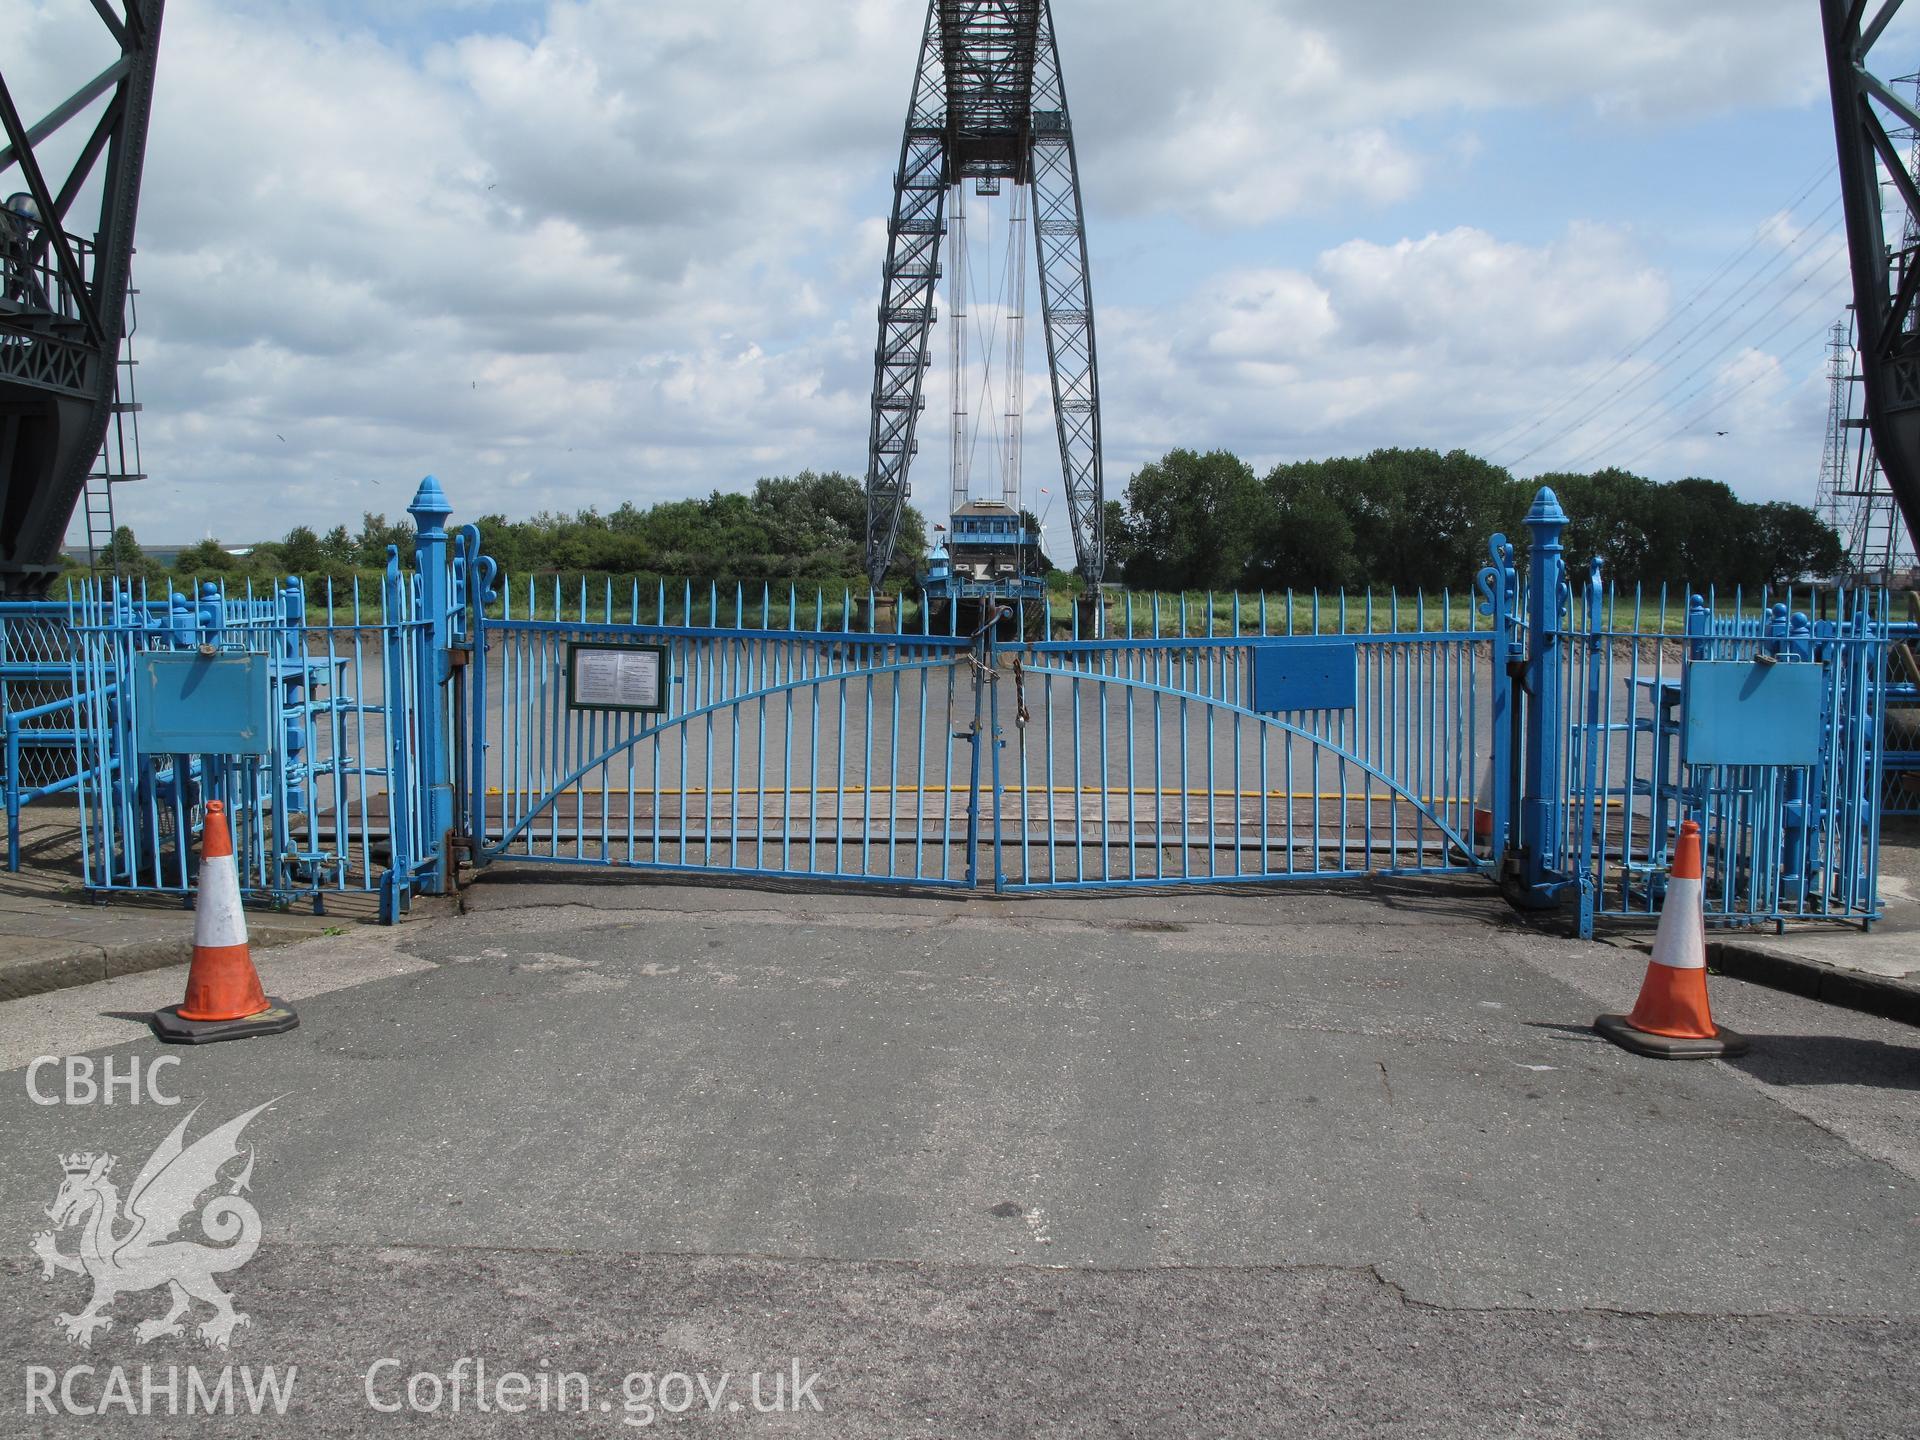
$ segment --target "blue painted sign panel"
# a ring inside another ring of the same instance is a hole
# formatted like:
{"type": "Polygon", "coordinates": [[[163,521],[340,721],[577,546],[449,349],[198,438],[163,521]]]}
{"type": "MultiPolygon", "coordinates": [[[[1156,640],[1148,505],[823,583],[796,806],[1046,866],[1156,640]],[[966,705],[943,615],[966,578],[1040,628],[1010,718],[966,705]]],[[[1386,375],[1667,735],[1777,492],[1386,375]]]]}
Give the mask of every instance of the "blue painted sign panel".
{"type": "Polygon", "coordinates": [[[1253,709],[1265,713],[1354,708],[1357,696],[1356,644],[1348,639],[1289,639],[1255,644],[1252,649],[1253,671],[1253,709]]]}
{"type": "Polygon", "coordinates": [[[139,653],[134,664],[137,747],[141,753],[266,755],[270,752],[272,720],[270,658],[264,654],[175,651],[139,653]]]}
{"type": "Polygon", "coordinates": [[[1828,676],[1824,664],[1782,662],[1770,666],[1752,662],[1696,662],[1688,667],[1682,727],[1682,758],[1694,765],[1811,766],[1821,762],[1823,701],[1828,676]]]}

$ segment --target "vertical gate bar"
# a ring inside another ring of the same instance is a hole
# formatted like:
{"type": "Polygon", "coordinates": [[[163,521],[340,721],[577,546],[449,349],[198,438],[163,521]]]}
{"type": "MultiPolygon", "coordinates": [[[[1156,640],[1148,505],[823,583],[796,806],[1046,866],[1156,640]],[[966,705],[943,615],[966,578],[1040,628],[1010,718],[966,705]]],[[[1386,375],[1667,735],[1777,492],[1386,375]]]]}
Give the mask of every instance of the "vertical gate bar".
{"type": "MultiPolygon", "coordinates": [[[[1387,774],[1387,737],[1392,719],[1386,673],[1392,648],[1367,642],[1355,644],[1357,706],[1351,727],[1352,747],[1375,769],[1387,774]]],[[[1359,847],[1363,866],[1374,867],[1378,836],[1383,820],[1376,812],[1376,801],[1382,801],[1390,808],[1395,798],[1391,791],[1376,798],[1372,771],[1363,775],[1362,794],[1364,809],[1359,847]]],[[[1371,606],[1374,598],[1369,590],[1367,627],[1372,632],[1371,606]]],[[[1320,734],[1320,725],[1314,725],[1315,734],[1320,734]]],[[[1384,820],[1390,822],[1391,809],[1384,820]]]]}
{"type": "MultiPolygon", "coordinates": [[[[846,804],[845,765],[847,741],[847,682],[843,676],[836,682],[836,697],[837,713],[834,758],[833,872],[844,873],[844,844],[846,833],[846,804]]],[[[811,847],[812,831],[810,822],[809,870],[815,869],[811,847]]],[[[816,709],[814,745],[818,745],[818,718],[816,709]]],[[[814,770],[810,759],[808,783],[813,784],[814,770]]]]}
{"type": "MultiPolygon", "coordinates": [[[[953,840],[953,749],[958,736],[955,727],[957,717],[955,702],[959,668],[966,663],[964,656],[955,651],[946,670],[946,702],[943,728],[943,776],[941,788],[941,843],[940,847],[941,879],[951,879],[951,856],[953,840]]],[[[950,626],[957,607],[949,605],[947,609],[950,626]]]]}
{"type": "MultiPolygon", "coordinates": [[[[1001,751],[1003,739],[1000,711],[998,645],[991,626],[983,641],[987,663],[987,729],[985,741],[989,747],[991,812],[993,887],[996,893],[1004,891],[1007,884],[1003,861],[1001,751]]],[[[1024,606],[1014,608],[1015,625],[1024,630],[1024,606]]]]}
{"type": "MultiPolygon", "coordinates": [[[[924,858],[926,813],[926,769],[928,737],[928,693],[932,671],[928,667],[917,671],[919,699],[917,734],[915,782],[913,876],[917,879],[927,878],[924,858]]],[[[936,652],[930,650],[916,651],[917,657],[930,662],[936,652]]],[[[923,602],[922,611],[923,629],[926,622],[926,608],[923,602]]]]}
{"type": "MultiPolygon", "coordinates": [[[[781,812],[781,869],[790,872],[793,868],[791,851],[793,834],[792,813],[793,798],[792,775],[793,711],[793,689],[783,689],[784,721],[782,727],[781,812]]],[[[798,668],[797,642],[789,641],[784,666],[790,677],[798,668]]],[[[809,838],[809,870],[813,868],[809,838]]]]}
{"type": "MultiPolygon", "coordinates": [[[[1179,790],[1179,821],[1181,878],[1191,878],[1191,807],[1192,803],[1189,767],[1191,742],[1188,695],[1183,691],[1178,700],[1179,790]]],[[[1186,665],[1183,659],[1182,669],[1185,674],[1186,665]]]]}
{"type": "MultiPolygon", "coordinates": [[[[383,632],[386,642],[384,703],[386,736],[389,752],[388,780],[389,796],[389,893],[383,901],[383,922],[397,922],[403,901],[399,891],[410,884],[412,864],[411,819],[407,802],[411,789],[409,742],[404,726],[407,687],[405,643],[407,634],[406,611],[397,553],[390,548],[384,589],[383,632]]],[[[176,796],[185,786],[176,783],[176,796]]]]}
{"type": "MultiPolygon", "coordinates": [[[[1238,878],[1243,872],[1243,827],[1242,823],[1243,783],[1242,756],[1243,738],[1242,715],[1237,707],[1232,713],[1232,786],[1234,875],[1238,878]]],[[[1236,692],[1232,697],[1237,706],[1247,704],[1252,697],[1236,692]]],[[[1235,630],[1237,639],[1239,627],[1239,604],[1237,594],[1235,600],[1235,630]]]]}
{"type": "Polygon", "coordinates": [[[1115,878],[1110,845],[1110,813],[1109,800],[1111,763],[1108,715],[1108,683],[1104,675],[1096,681],[1099,708],[1098,732],[1100,794],[1100,878],[1105,881],[1115,878]]]}
{"type": "MultiPolygon", "coordinates": [[[[346,889],[346,860],[350,846],[344,834],[347,814],[344,748],[344,717],[341,693],[345,659],[339,653],[338,628],[334,621],[339,605],[331,576],[326,587],[327,615],[324,660],[328,691],[325,729],[328,754],[333,823],[333,853],[340,863],[335,872],[338,889],[346,889]]],[[[319,816],[316,812],[310,837],[315,854],[322,853],[318,833],[319,816]]]]}
{"type": "MultiPolygon", "coordinates": [[[[680,698],[670,731],[674,739],[674,809],[673,828],[678,850],[678,866],[685,867],[689,862],[689,824],[688,801],[693,772],[690,715],[698,709],[699,677],[703,648],[699,639],[690,635],[675,637],[682,656],[680,698]]],[[[683,629],[692,629],[694,617],[694,599],[690,578],[681,583],[683,629]]]]}
{"type": "Polygon", "coordinates": [[[760,774],[765,698],[771,641],[763,634],[753,638],[746,647],[744,677],[745,693],[735,715],[735,756],[734,773],[735,806],[733,852],[736,864],[745,865],[741,825],[747,825],[757,838],[761,825],[760,788],[763,782],[760,774]],[[754,795],[750,812],[742,819],[739,808],[744,800],[749,773],[754,779],[754,795]],[[749,723],[749,704],[753,707],[751,721],[756,733],[751,737],[744,735],[749,723]]]}
{"type": "MultiPolygon", "coordinates": [[[[1074,847],[1075,881],[1085,881],[1086,847],[1084,833],[1084,788],[1082,772],[1082,736],[1083,724],[1081,700],[1082,680],[1078,675],[1069,682],[1071,707],[1072,798],[1076,839],[1074,847]]],[[[1185,600],[1182,596],[1182,615],[1184,620],[1185,600]]]]}
{"type": "MultiPolygon", "coordinates": [[[[1016,688],[1014,703],[1014,732],[1018,747],[1018,763],[1016,769],[1019,793],[1017,809],[1018,839],[1013,847],[1017,855],[1019,864],[1018,884],[1031,883],[1033,876],[1031,832],[1030,763],[1027,745],[1027,721],[1019,714],[1023,706],[1026,671],[1022,668],[1020,684],[1016,688]]],[[[1016,658],[1016,663],[1025,667],[1034,655],[1030,649],[1016,658]]],[[[1049,596],[1045,624],[1046,631],[1051,631],[1051,601],[1049,596]]],[[[1050,813],[1050,795],[1047,801],[1050,813]]]]}
{"type": "MultiPolygon", "coordinates": [[[[1257,780],[1259,792],[1260,852],[1259,873],[1263,875],[1272,873],[1274,869],[1271,848],[1271,827],[1270,816],[1273,800],[1270,778],[1269,751],[1269,737],[1265,725],[1256,729],[1256,742],[1258,746],[1257,780]]],[[[1281,743],[1290,743],[1290,737],[1280,731],[1281,743]]],[[[1284,803],[1291,807],[1290,797],[1284,803]]]]}
{"type": "MultiPolygon", "coordinates": [[[[896,799],[901,774],[899,762],[900,704],[900,687],[908,671],[892,671],[888,679],[889,696],[889,731],[885,778],[886,816],[885,874],[891,879],[896,873],[896,799]]],[[[897,642],[884,651],[876,650],[875,655],[885,655],[890,662],[905,662],[910,656],[897,642]]]]}
{"type": "Polygon", "coordinates": [[[516,833],[518,815],[517,792],[520,781],[521,748],[525,729],[524,705],[525,701],[524,654],[528,640],[524,633],[506,628],[513,622],[513,584],[510,576],[502,582],[502,633],[501,738],[502,752],[500,766],[501,813],[500,846],[503,852],[508,844],[507,836],[516,833]]]}
{"type": "Polygon", "coordinates": [[[874,841],[872,827],[872,761],[875,744],[874,725],[874,677],[870,671],[864,679],[864,731],[862,749],[862,781],[861,810],[862,834],[859,852],[861,874],[866,874],[871,872],[874,841]]]}
{"type": "Polygon", "coordinates": [[[990,633],[984,632],[974,642],[974,663],[971,669],[974,711],[970,737],[970,751],[968,777],[968,806],[965,833],[965,883],[970,888],[977,886],[977,852],[980,751],[985,687],[982,683],[982,673],[990,659],[990,633]]]}
{"type": "MultiPolygon", "coordinates": [[[[1320,763],[1322,748],[1317,739],[1321,731],[1311,715],[1307,715],[1302,728],[1310,728],[1316,738],[1305,746],[1308,774],[1306,797],[1308,804],[1310,825],[1308,871],[1317,874],[1322,868],[1323,848],[1320,763]]],[[[1289,771],[1289,816],[1293,811],[1293,750],[1295,742],[1291,736],[1288,741],[1289,771]]],[[[1313,620],[1316,627],[1314,633],[1319,634],[1317,612],[1313,620]]]]}
{"type": "MultiPolygon", "coordinates": [[[[568,707],[564,694],[563,669],[557,667],[551,678],[550,687],[554,695],[557,743],[551,784],[564,788],[572,798],[574,809],[573,838],[577,844],[584,812],[581,779],[569,779],[573,772],[577,733],[585,717],[583,712],[574,712],[568,707]]],[[[551,812],[552,854],[558,859],[568,838],[560,809],[557,805],[551,812]]],[[[579,638],[578,625],[585,620],[583,604],[576,603],[573,636],[579,638]]],[[[568,589],[562,589],[557,596],[557,608],[564,610],[570,597],[568,589]]],[[[564,650],[557,647],[558,655],[564,666],[564,650]]]]}
{"type": "MultiPolygon", "coordinates": [[[[1150,692],[1149,700],[1153,714],[1153,758],[1151,778],[1155,817],[1154,878],[1163,878],[1166,866],[1165,851],[1163,724],[1164,696],[1150,692]]],[[[1157,591],[1150,593],[1148,621],[1150,637],[1158,639],[1161,633],[1160,596],[1157,591]]],[[[1150,675],[1158,682],[1165,662],[1162,653],[1156,650],[1142,652],[1148,659],[1144,662],[1150,675]]]]}
{"type": "Polygon", "coordinates": [[[353,586],[353,635],[352,648],[354,676],[353,702],[356,793],[360,855],[360,872],[367,886],[377,885],[377,877],[373,876],[372,827],[368,793],[369,752],[366,737],[367,695],[365,653],[368,641],[365,627],[363,598],[359,579],[356,575],[353,586]]]}
{"type": "MultiPolygon", "coordinates": [[[[1056,804],[1054,753],[1054,714],[1055,696],[1054,675],[1050,672],[1044,677],[1042,714],[1045,811],[1045,831],[1044,840],[1047,864],[1047,881],[1054,884],[1059,878],[1058,833],[1061,827],[1055,812],[1056,804]]],[[[1077,832],[1077,819],[1074,823],[1077,832]]]]}
{"type": "MultiPolygon", "coordinates": [[[[816,807],[820,801],[820,684],[806,686],[806,704],[808,708],[806,739],[806,870],[813,873],[820,869],[820,839],[816,825],[816,807]]],[[[819,679],[820,669],[818,649],[808,649],[801,658],[809,678],[819,679]]],[[[820,630],[820,608],[817,592],[814,607],[814,630],[820,630]]]]}
{"type": "MultiPolygon", "coordinates": [[[[1138,693],[1130,686],[1123,691],[1125,699],[1125,750],[1124,777],[1126,806],[1126,855],[1129,881],[1137,879],[1139,871],[1139,845],[1136,792],[1138,783],[1136,756],[1137,738],[1135,719],[1135,700],[1138,693]]],[[[1138,679],[1140,664],[1138,652],[1127,649],[1114,652],[1114,666],[1129,682],[1138,679]]],[[[1131,630],[1131,604],[1127,608],[1127,629],[1131,630]]]]}
{"type": "MultiPolygon", "coordinates": [[[[1216,801],[1216,778],[1214,736],[1217,708],[1210,700],[1201,705],[1205,735],[1204,777],[1205,793],[1203,841],[1206,847],[1207,872],[1210,879],[1216,874],[1218,841],[1215,807],[1216,801]]],[[[1201,652],[1207,656],[1214,652],[1201,652]]]]}
{"type": "MultiPolygon", "coordinates": [[[[1381,709],[1380,740],[1377,763],[1382,773],[1392,780],[1397,780],[1401,772],[1400,755],[1404,717],[1402,705],[1403,686],[1401,672],[1405,657],[1403,647],[1394,643],[1383,643],[1374,648],[1379,662],[1381,709]]],[[[1384,848],[1387,868],[1400,868],[1405,864],[1403,843],[1400,832],[1400,806],[1398,794],[1390,789],[1383,795],[1384,813],[1381,823],[1386,832],[1384,848]]],[[[1340,868],[1345,869],[1349,862],[1344,844],[1340,856],[1340,868]]],[[[1344,761],[1336,755],[1335,762],[1344,781],[1344,761]]],[[[1391,608],[1397,613],[1397,598],[1389,594],[1391,608]]]]}

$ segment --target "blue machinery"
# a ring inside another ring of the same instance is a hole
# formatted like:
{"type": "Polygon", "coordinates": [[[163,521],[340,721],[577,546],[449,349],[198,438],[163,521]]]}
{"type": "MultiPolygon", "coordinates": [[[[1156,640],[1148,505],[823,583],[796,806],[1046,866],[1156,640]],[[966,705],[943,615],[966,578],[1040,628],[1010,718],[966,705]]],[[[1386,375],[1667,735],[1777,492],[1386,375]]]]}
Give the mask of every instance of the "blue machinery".
{"type": "Polygon", "coordinates": [[[70,696],[14,709],[6,718],[10,830],[25,801],[72,790],[90,892],[189,893],[193,834],[206,799],[227,801],[247,889],[282,904],[365,890],[396,920],[415,894],[449,890],[464,864],[525,863],[1011,891],[1267,882],[1349,876],[1481,872],[1522,908],[1564,907],[1588,935],[1600,920],[1652,917],[1678,822],[1696,818],[1707,833],[1709,915],[1717,924],[1875,918],[1887,656],[1896,635],[1880,592],[1747,597],[1614,591],[1595,570],[1574,582],[1560,549],[1567,518],[1546,490],[1528,515],[1528,564],[1498,535],[1470,596],[1117,596],[1101,611],[1069,605],[1038,637],[1003,639],[918,595],[872,629],[873,597],[761,587],[594,585],[498,576],[473,526],[449,532],[450,503],[430,478],[415,498],[416,562],[391,559],[377,593],[312,594],[293,581],[261,597],[204,586],[195,600],[83,589],[62,616],[70,696]],[[37,785],[23,778],[21,746],[65,747],[62,777],[37,785]]]}
{"type": "Polygon", "coordinates": [[[924,599],[957,607],[966,602],[1011,602],[1016,606],[1046,602],[1045,576],[1041,566],[1039,536],[1029,529],[1023,515],[1009,505],[988,501],[971,501],[952,513],[947,541],[935,546],[919,584],[924,599]]]}
{"type": "MultiPolygon", "coordinates": [[[[464,554],[449,557],[443,496],[430,478],[416,496],[417,568],[408,573],[392,553],[376,595],[356,585],[315,597],[293,578],[270,593],[230,595],[210,581],[197,594],[150,598],[131,586],[86,584],[64,605],[58,645],[47,645],[47,606],[0,606],[0,627],[64,652],[65,696],[6,715],[8,865],[20,868],[20,807],[65,791],[74,794],[83,886],[97,898],[121,892],[189,894],[194,886],[193,838],[208,799],[227,804],[243,889],[281,904],[305,897],[321,912],[330,893],[378,891],[384,918],[397,919],[413,892],[445,883],[445,831],[432,828],[451,814],[446,714],[437,713],[457,632],[446,599],[465,566],[464,554]]],[[[26,671],[26,666],[0,664],[0,684],[26,671]]]]}

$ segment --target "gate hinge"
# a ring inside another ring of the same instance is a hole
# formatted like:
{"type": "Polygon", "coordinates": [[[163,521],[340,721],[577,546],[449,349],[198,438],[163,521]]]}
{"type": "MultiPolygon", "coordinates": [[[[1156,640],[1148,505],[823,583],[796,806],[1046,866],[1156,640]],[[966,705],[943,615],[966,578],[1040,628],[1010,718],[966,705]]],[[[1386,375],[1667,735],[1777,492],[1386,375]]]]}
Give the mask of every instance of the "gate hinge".
{"type": "Polygon", "coordinates": [[[470,661],[472,652],[470,647],[452,646],[447,649],[447,662],[449,670],[456,670],[465,667],[470,661]]]}

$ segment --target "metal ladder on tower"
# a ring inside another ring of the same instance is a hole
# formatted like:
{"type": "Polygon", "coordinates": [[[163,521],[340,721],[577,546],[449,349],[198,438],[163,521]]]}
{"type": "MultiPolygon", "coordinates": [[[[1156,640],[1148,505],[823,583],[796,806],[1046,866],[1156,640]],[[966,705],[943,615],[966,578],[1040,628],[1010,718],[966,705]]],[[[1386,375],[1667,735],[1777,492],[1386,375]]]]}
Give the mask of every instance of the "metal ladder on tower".
{"type": "MultiPolygon", "coordinates": [[[[137,418],[141,408],[136,392],[133,341],[137,326],[137,290],[130,286],[127,296],[127,322],[116,365],[114,399],[110,406],[108,427],[95,468],[88,476],[83,497],[89,568],[98,571],[111,553],[116,526],[113,490],[116,485],[146,478],[142,472],[137,418]]],[[[119,570],[116,556],[112,569],[119,570]]]]}

